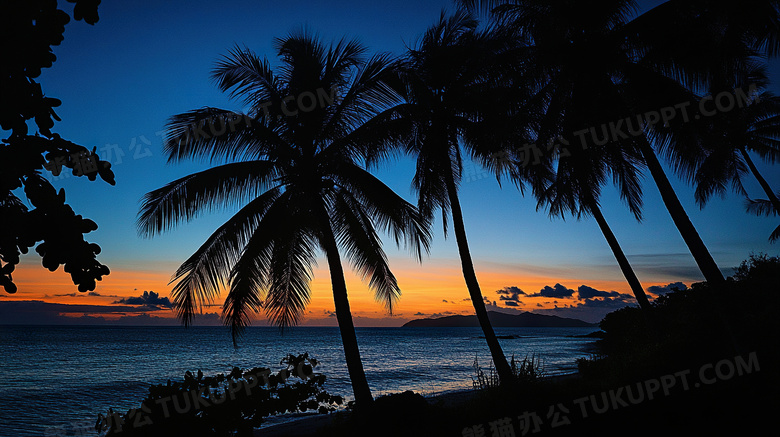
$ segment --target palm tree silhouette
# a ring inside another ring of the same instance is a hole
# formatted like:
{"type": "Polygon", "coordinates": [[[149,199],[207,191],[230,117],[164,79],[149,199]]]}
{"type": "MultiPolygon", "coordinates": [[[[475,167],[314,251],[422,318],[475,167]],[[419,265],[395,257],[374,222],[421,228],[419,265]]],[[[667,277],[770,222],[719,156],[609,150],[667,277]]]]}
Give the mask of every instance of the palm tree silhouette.
{"type": "MultiPolygon", "coordinates": [[[[525,69],[545,105],[541,129],[541,143],[559,135],[566,137],[577,133],[573,147],[585,148],[604,143],[631,147],[625,153],[632,155],[640,154],[660,192],[665,205],[705,278],[714,283],[724,281],[723,276],[682,206],[667,177],[650,141],[648,126],[635,124],[627,129],[625,124],[621,136],[612,135],[608,128],[610,124],[620,120],[636,120],[637,114],[679,103],[681,84],[667,74],[678,70],[669,67],[669,55],[661,56],[644,37],[654,32],[641,17],[630,21],[637,5],[631,0],[620,0],[593,3],[570,0],[551,2],[536,0],[506,1],[462,1],[467,7],[494,7],[493,11],[520,37],[529,43],[523,63],[532,67],[525,69]],[[573,127],[579,130],[572,132],[562,131],[573,127]]],[[[698,78],[698,70],[690,66],[690,75],[698,78]]],[[[625,179],[618,184],[631,183],[625,179]]],[[[625,200],[625,190],[620,188],[625,200]]]]}
{"type": "Polygon", "coordinates": [[[400,80],[399,92],[407,101],[395,109],[400,119],[410,121],[413,134],[399,141],[405,152],[416,157],[416,170],[412,184],[418,195],[418,210],[429,219],[441,209],[445,236],[448,228],[447,212],[450,212],[465,281],[478,320],[486,339],[500,381],[509,382],[513,379],[511,370],[490,322],[470,253],[458,192],[462,171],[463,155],[476,156],[481,153],[477,147],[479,139],[471,135],[481,130],[478,124],[480,106],[489,103],[488,87],[484,81],[484,75],[488,73],[495,50],[484,33],[478,32],[476,19],[463,9],[448,17],[443,11],[438,23],[427,30],[415,48],[411,49],[397,68],[400,80]]]}
{"type": "MultiPolygon", "coordinates": [[[[704,75],[710,96],[739,93],[750,100],[738,102],[734,108],[710,114],[696,114],[694,119],[684,124],[674,123],[665,131],[666,151],[679,175],[696,185],[695,198],[698,205],[702,208],[713,194],[725,195],[729,185],[739,194],[747,196],[742,183],[742,177],[749,169],[767,196],[769,205],[748,200],[748,211],[760,215],[768,214],[772,209],[780,211],[780,201],[753,162],[749,152],[755,153],[768,162],[775,162],[780,156],[777,127],[780,116],[780,100],[764,89],[769,84],[766,72],[766,58],[780,53],[780,1],[752,1],[737,6],[730,2],[683,2],[675,0],[658,7],[646,15],[653,15],[648,21],[676,16],[689,23],[682,28],[693,33],[688,39],[703,38],[707,43],[693,56],[687,55],[689,64],[698,65],[699,72],[704,75]]],[[[679,35],[674,35],[673,40],[663,43],[666,48],[680,40],[679,35]]],[[[692,99],[701,112],[702,97],[697,96],[692,99]]]]}
{"type": "MultiPolygon", "coordinates": [[[[767,91],[760,92],[759,84],[767,83],[762,67],[749,70],[735,89],[748,90],[752,84],[755,95],[748,97],[754,99],[737,106],[732,110],[697,120],[689,129],[676,129],[672,126],[666,136],[671,156],[677,172],[695,185],[695,200],[703,208],[713,195],[726,196],[729,186],[740,195],[748,196],[742,181],[745,174],[749,171],[759,184],[766,195],[767,200],[747,201],[748,212],[758,215],[769,215],[770,211],[780,211],[780,201],[754,163],[749,153],[754,153],[767,162],[774,163],[780,158],[780,98],[767,91]]],[[[773,233],[770,242],[778,237],[773,233]]]]}
{"type": "Polygon", "coordinates": [[[165,147],[169,162],[197,159],[225,163],[175,181],[146,195],[138,218],[139,232],[149,237],[208,211],[242,204],[242,208],[215,232],[175,273],[172,295],[176,310],[184,325],[191,324],[198,308],[213,301],[222,287],[230,287],[223,306],[223,320],[232,330],[234,343],[250,322],[249,314],[262,310],[281,328],[298,323],[310,298],[310,282],[318,248],[324,251],[330,272],[336,314],[357,406],[373,401],[362,365],[341,262],[340,249],[389,312],[401,294],[377,233],[377,227],[388,232],[399,245],[403,243],[420,259],[430,244],[429,223],[418,211],[360,165],[384,139],[382,129],[371,129],[380,110],[397,104],[397,96],[384,81],[392,64],[389,55],[366,56],[366,48],[356,41],[342,40],[327,47],[304,31],[274,41],[282,62],[274,74],[268,60],[260,58],[247,49],[235,48],[218,63],[212,74],[220,89],[242,99],[250,109],[245,113],[208,107],[176,115],[169,121],[165,147]]]}
{"type": "MultiPolygon", "coordinates": [[[[584,149],[577,147],[567,147],[556,162],[553,182],[537,195],[539,206],[547,206],[549,215],[563,217],[570,213],[579,219],[584,215],[591,215],[595,219],[607,242],[640,307],[646,312],[651,310],[650,302],[639,280],[601,210],[599,199],[602,187],[608,182],[610,177],[615,181],[620,194],[636,218],[641,221],[641,208],[642,204],[640,178],[641,153],[627,141],[622,145],[595,146],[584,149]]],[[[567,144],[574,144],[575,138],[559,138],[567,144]]],[[[589,125],[587,120],[580,125],[589,125]]]]}

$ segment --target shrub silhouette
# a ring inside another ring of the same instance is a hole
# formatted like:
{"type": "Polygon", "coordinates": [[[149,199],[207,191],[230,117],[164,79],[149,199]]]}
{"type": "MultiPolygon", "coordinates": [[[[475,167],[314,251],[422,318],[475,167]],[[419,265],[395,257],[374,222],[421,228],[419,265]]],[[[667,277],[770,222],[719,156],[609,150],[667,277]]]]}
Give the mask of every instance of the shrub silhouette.
{"type": "Polygon", "coordinates": [[[213,436],[252,435],[253,427],[259,427],[265,417],[285,413],[314,411],[321,413],[335,411],[343,402],[342,397],[328,394],[322,387],[326,379],[325,375],[312,372],[319,362],[305,353],[300,355],[288,355],[282,359],[283,368],[273,374],[269,368],[255,368],[244,371],[236,367],[229,373],[206,377],[199,369],[196,374],[186,371],[183,381],[151,386],[147,397],[138,409],[131,409],[125,414],[119,414],[110,409],[107,415],[99,414],[95,429],[105,436],[167,436],[176,435],[199,436],[213,436]],[[296,382],[290,382],[290,378],[298,378],[296,382]]]}

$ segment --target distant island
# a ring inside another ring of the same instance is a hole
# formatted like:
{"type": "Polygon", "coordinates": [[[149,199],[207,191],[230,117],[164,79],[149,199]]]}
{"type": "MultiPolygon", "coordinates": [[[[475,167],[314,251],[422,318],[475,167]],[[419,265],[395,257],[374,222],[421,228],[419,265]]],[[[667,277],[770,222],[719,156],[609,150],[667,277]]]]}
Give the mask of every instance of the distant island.
{"type": "MultiPolygon", "coordinates": [[[[492,326],[497,328],[512,327],[592,327],[597,325],[577,319],[548,315],[537,314],[529,312],[523,312],[515,315],[488,311],[488,316],[492,326]]],[[[454,315],[444,317],[424,319],[415,319],[404,324],[403,327],[480,327],[476,315],[454,315]]]]}

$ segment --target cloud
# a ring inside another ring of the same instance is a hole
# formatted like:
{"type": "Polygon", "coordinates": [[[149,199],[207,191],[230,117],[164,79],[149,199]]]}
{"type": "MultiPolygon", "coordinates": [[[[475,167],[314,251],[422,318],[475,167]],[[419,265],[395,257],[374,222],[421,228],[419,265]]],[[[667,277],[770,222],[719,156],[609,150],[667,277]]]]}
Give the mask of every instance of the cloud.
{"type": "Polygon", "coordinates": [[[420,312],[418,312],[413,315],[417,316],[424,316],[427,314],[420,312]]]}
{"type": "Polygon", "coordinates": [[[504,301],[505,305],[510,306],[516,306],[520,303],[519,296],[522,295],[526,295],[526,293],[518,287],[514,286],[510,286],[496,291],[497,294],[499,294],[499,301],[504,301]]]}
{"type": "Polygon", "coordinates": [[[632,295],[618,293],[618,296],[612,297],[602,297],[581,299],[578,303],[567,306],[561,307],[557,305],[552,309],[541,309],[532,311],[535,313],[553,315],[575,318],[592,323],[599,323],[607,313],[629,306],[637,305],[632,295]]]}
{"type": "Polygon", "coordinates": [[[539,293],[529,295],[529,297],[538,297],[561,298],[567,298],[571,297],[574,293],[574,289],[569,289],[557,282],[554,287],[546,286],[541,289],[539,293]]]}
{"type": "Polygon", "coordinates": [[[115,295],[107,295],[101,294],[97,292],[93,291],[87,293],[88,296],[99,297],[106,297],[117,298],[121,296],[115,295]]]}
{"type": "Polygon", "coordinates": [[[160,298],[158,293],[151,291],[144,291],[140,297],[130,297],[121,299],[112,303],[116,304],[137,305],[144,305],[150,308],[155,308],[158,306],[166,308],[172,308],[173,306],[168,297],[160,298]]]}
{"type": "Polygon", "coordinates": [[[526,294],[523,290],[518,287],[514,286],[509,286],[496,291],[497,294],[508,295],[516,296],[517,295],[526,295],[526,294]]]}
{"type": "Polygon", "coordinates": [[[590,299],[596,297],[618,297],[621,295],[616,291],[610,291],[610,292],[598,290],[594,288],[584,285],[578,286],[578,295],[579,299],[590,299]]]}
{"type": "Polygon", "coordinates": [[[661,295],[675,290],[673,289],[686,290],[688,287],[684,283],[680,282],[676,282],[661,286],[651,286],[647,288],[647,292],[657,295],[661,295]]]}

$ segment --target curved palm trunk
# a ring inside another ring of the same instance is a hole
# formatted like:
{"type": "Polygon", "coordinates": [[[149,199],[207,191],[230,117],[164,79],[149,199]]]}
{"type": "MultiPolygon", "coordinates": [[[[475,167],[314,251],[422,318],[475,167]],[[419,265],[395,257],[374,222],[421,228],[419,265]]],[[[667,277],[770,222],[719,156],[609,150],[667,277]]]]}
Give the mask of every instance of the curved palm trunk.
{"type": "Polygon", "coordinates": [[[596,220],[618,263],[624,276],[629,284],[636,299],[641,309],[646,312],[651,310],[651,306],[646,294],[633,269],[627,259],[619,243],[600,210],[600,208],[594,202],[587,206],[596,220]]]}
{"type": "Polygon", "coordinates": [[[454,182],[451,176],[447,179],[447,188],[453,220],[453,225],[461,261],[463,274],[476,315],[484,334],[501,383],[511,382],[514,378],[510,367],[505,356],[490,322],[475,272],[466,236],[462,213],[454,182]]]}
{"type": "Polygon", "coordinates": [[[354,393],[356,406],[360,407],[372,403],[373,399],[365,374],[360,356],[356,335],[349,304],[346,285],[337,244],[331,228],[329,220],[325,220],[322,227],[323,233],[321,242],[325,251],[330,271],[336,316],[340,330],[348,372],[354,393]]]}
{"type": "Polygon", "coordinates": [[[754,176],[757,180],[768,197],[775,210],[776,214],[780,214],[780,200],[772,190],[768,183],[758,171],[755,165],[749,155],[747,151],[743,148],[741,148],[740,151],[743,157],[754,176]]]}
{"type": "Polygon", "coordinates": [[[645,139],[642,143],[641,151],[652,176],[658,188],[664,203],[681,235],[694,258],[706,281],[712,284],[719,284],[725,282],[724,277],[689,218],[672,187],[656,155],[649,143],[645,139]]]}

